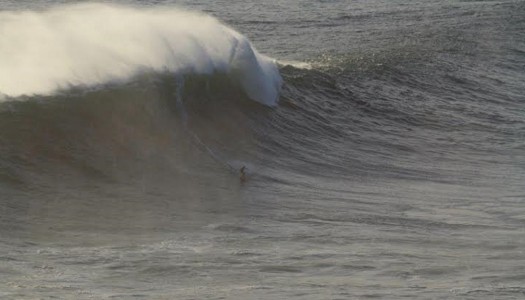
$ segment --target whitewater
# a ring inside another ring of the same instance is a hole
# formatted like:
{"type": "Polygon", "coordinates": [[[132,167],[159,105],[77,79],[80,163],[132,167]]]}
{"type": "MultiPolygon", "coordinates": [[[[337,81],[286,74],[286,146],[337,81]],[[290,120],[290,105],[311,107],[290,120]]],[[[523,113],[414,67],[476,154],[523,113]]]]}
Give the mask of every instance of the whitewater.
{"type": "Polygon", "coordinates": [[[276,105],[281,82],[280,76],[274,61],[258,53],[245,37],[211,17],[206,15],[169,7],[137,8],[100,4],[83,4],[56,7],[45,12],[0,12],[0,24],[2,39],[0,46],[0,93],[10,97],[25,95],[47,95],[73,87],[95,87],[103,84],[123,82],[141,73],[152,72],[168,72],[180,75],[224,73],[233,76],[253,100],[272,106],[276,105]],[[103,28],[96,24],[104,24],[103,28]]]}

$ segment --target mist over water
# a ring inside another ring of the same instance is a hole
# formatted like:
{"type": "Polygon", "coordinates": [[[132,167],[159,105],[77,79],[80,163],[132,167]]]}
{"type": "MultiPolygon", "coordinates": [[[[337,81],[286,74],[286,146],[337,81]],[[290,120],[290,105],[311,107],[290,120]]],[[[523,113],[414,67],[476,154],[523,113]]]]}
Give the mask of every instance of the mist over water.
{"type": "Polygon", "coordinates": [[[0,78],[0,90],[5,96],[15,97],[23,95],[44,95],[73,87],[86,87],[128,80],[139,73],[149,72],[167,72],[180,75],[189,74],[211,74],[220,72],[238,77],[248,95],[261,103],[272,105],[277,101],[280,79],[278,72],[270,59],[257,53],[243,36],[208,16],[170,7],[138,8],[100,4],[82,4],[78,5],[60,6],[42,12],[22,11],[2,13],[0,17],[4,38],[0,51],[2,74],[0,78]],[[103,23],[105,27],[96,26],[103,23]]]}
{"type": "Polygon", "coordinates": [[[8,299],[59,298],[90,299],[168,298],[173,299],[404,299],[520,299],[524,294],[525,206],[525,73],[525,7],[522,1],[393,2],[378,1],[267,1],[234,3],[219,1],[112,1],[66,5],[62,2],[3,1],[0,7],[0,172],[0,297],[8,299]],[[247,167],[244,181],[238,169],[247,167]]]}

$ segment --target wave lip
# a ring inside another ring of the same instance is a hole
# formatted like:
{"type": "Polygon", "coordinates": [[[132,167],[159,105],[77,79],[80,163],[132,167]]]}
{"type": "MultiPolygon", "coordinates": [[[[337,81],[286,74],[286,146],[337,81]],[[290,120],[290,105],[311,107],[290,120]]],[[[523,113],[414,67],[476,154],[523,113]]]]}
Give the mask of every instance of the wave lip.
{"type": "Polygon", "coordinates": [[[142,72],[169,72],[182,75],[224,73],[228,74],[239,83],[250,98],[265,105],[277,105],[282,80],[275,62],[271,59],[259,53],[243,35],[224,25],[214,18],[201,13],[191,12],[172,7],[141,8],[94,3],[59,6],[40,12],[0,12],[0,30],[2,37],[0,44],[0,94],[11,97],[26,95],[49,95],[72,86],[89,87],[112,82],[123,82],[142,72]]]}

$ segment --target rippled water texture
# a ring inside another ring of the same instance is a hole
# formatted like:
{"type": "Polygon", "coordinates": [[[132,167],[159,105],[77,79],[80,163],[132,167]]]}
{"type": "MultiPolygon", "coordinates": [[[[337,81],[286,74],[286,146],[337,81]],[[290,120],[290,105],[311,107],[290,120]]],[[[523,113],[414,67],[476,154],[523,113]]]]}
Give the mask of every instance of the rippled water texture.
{"type": "MultiPolygon", "coordinates": [[[[33,63],[0,75],[13,91],[29,91],[29,86],[17,85],[16,74],[50,74],[46,92],[10,93],[0,84],[0,196],[0,299],[369,299],[518,299],[525,298],[525,3],[521,1],[282,1],[205,1],[106,1],[96,7],[110,7],[130,20],[135,13],[188,10],[202,12],[211,32],[223,32],[221,36],[196,34],[192,26],[162,27],[154,14],[133,25],[140,33],[118,27],[118,22],[89,26],[89,44],[74,40],[80,35],[59,26],[60,14],[47,20],[45,42],[52,36],[71,49],[81,44],[83,53],[67,52],[70,60],[60,72],[35,59],[47,45],[10,52],[8,34],[0,43],[0,63],[9,64],[11,56],[33,63]],[[121,33],[116,41],[142,41],[129,47],[112,45],[105,32],[121,33]],[[239,168],[246,166],[245,180],[240,180],[239,168]],[[126,72],[112,72],[115,62],[126,72]],[[158,53],[151,60],[144,53],[158,53]],[[189,48],[177,48],[180,41],[189,48]]],[[[42,21],[43,11],[63,2],[0,1],[0,32],[7,29],[5,15],[42,21]]],[[[28,24],[27,36],[36,36],[28,24]]]]}

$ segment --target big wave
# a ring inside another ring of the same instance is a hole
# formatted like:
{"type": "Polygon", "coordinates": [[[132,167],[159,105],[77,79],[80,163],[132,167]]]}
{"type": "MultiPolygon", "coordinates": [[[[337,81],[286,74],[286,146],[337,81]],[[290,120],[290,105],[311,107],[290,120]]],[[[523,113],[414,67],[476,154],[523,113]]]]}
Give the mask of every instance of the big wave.
{"type": "Polygon", "coordinates": [[[259,53],[243,35],[224,25],[214,18],[207,15],[171,7],[140,8],[114,5],[91,3],[59,6],[44,11],[0,12],[0,21],[0,94],[11,99],[24,95],[52,95],[56,92],[74,87],[93,87],[110,83],[126,82],[138,74],[151,72],[176,74],[182,78],[186,75],[210,75],[218,73],[225,74],[241,87],[249,98],[265,105],[272,106],[277,104],[282,80],[275,62],[270,58],[259,53]]]}

